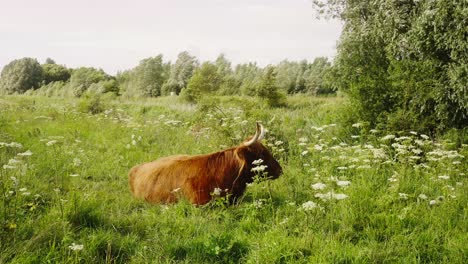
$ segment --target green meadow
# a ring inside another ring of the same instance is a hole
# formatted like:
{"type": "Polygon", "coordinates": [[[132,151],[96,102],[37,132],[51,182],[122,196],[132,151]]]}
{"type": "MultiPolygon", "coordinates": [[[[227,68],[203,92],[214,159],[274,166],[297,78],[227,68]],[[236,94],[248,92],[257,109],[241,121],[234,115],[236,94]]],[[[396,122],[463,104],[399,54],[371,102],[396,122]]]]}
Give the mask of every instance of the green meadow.
{"type": "Polygon", "coordinates": [[[252,97],[221,97],[204,99],[195,106],[182,101],[176,96],[151,99],[129,100],[118,97],[82,98],[50,98],[38,96],[0,96],[0,263],[465,263],[468,258],[467,164],[468,145],[453,132],[435,137],[414,131],[384,132],[359,122],[348,123],[352,110],[344,97],[329,97],[293,96],[287,98],[287,106],[274,109],[252,97]],[[194,206],[184,200],[176,204],[152,205],[134,198],[130,193],[127,176],[128,170],[135,165],[173,154],[200,154],[213,152],[237,145],[255,133],[255,121],[261,121],[268,131],[264,141],[282,166],[285,173],[276,180],[258,180],[248,187],[246,193],[238,203],[228,206],[222,198],[203,206],[194,206]]]}

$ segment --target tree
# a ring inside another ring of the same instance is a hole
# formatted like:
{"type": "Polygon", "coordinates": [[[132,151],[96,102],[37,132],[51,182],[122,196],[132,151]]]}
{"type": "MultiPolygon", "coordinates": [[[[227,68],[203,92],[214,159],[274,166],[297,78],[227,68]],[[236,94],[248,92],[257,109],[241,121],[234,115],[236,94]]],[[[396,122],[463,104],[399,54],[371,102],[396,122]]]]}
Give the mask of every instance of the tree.
{"type": "Polygon", "coordinates": [[[56,63],[53,59],[49,58],[47,58],[44,64],[56,64],[56,63]]]}
{"type": "Polygon", "coordinates": [[[331,64],[326,57],[319,57],[314,59],[314,61],[309,65],[308,69],[304,72],[303,76],[305,89],[304,90],[314,95],[330,93],[334,92],[334,89],[328,81],[327,77],[330,73],[331,69],[331,64]]]}
{"type": "Polygon", "coordinates": [[[197,69],[192,77],[189,82],[186,89],[183,90],[183,95],[185,99],[192,102],[196,102],[204,95],[208,94],[212,94],[220,89],[220,86],[222,82],[222,78],[218,73],[218,68],[213,63],[209,62],[205,62],[197,69]]]}
{"type": "Polygon", "coordinates": [[[155,97],[161,95],[161,89],[163,84],[165,83],[169,76],[170,65],[163,63],[163,55],[157,55],[159,56],[144,59],[140,61],[139,65],[132,70],[128,80],[124,83],[123,88],[127,96],[132,96],[155,97]]]}
{"type": "Polygon", "coordinates": [[[265,70],[262,80],[259,86],[257,91],[257,95],[261,98],[266,100],[269,106],[275,107],[284,106],[286,105],[286,95],[280,92],[279,88],[277,85],[276,74],[274,66],[268,66],[265,70]]]}
{"type": "Polygon", "coordinates": [[[14,60],[5,66],[2,71],[0,77],[0,90],[8,94],[15,93],[23,93],[30,89],[35,89],[39,87],[43,77],[43,71],[40,65],[36,59],[30,58],[21,58],[23,59],[14,60]]]}
{"type": "Polygon", "coordinates": [[[468,122],[468,52],[468,43],[466,39],[466,29],[468,25],[466,1],[461,0],[419,1],[401,0],[370,1],[334,0],[316,1],[314,3],[318,11],[334,17],[339,17],[345,22],[334,67],[340,89],[347,92],[354,103],[359,117],[373,125],[379,123],[392,129],[414,129],[436,131],[442,131],[448,128],[464,128],[468,122]]]}
{"type": "Polygon", "coordinates": [[[237,65],[233,74],[233,78],[239,85],[239,89],[242,94],[246,95],[255,96],[257,92],[257,89],[262,77],[263,71],[254,63],[248,63],[246,64],[241,64],[237,65]]]}
{"type": "Polygon", "coordinates": [[[300,62],[301,63],[295,62],[291,62],[287,60],[282,60],[275,69],[277,73],[276,78],[278,87],[283,91],[289,94],[300,92],[303,92],[305,88],[303,80],[302,80],[304,72],[306,71],[308,66],[306,61],[300,62]]]}
{"type": "Polygon", "coordinates": [[[70,79],[69,88],[72,89],[73,96],[79,97],[93,84],[110,79],[110,77],[101,69],[97,69],[90,67],[80,67],[80,68],[73,70],[70,79]]]}
{"type": "Polygon", "coordinates": [[[192,56],[186,51],[179,53],[177,59],[175,63],[171,68],[169,77],[166,83],[162,86],[162,95],[168,95],[172,93],[179,94],[181,90],[185,88],[189,80],[192,76],[194,71],[198,66],[198,62],[196,57],[192,56]]]}
{"type": "Polygon", "coordinates": [[[67,81],[70,79],[71,75],[69,70],[64,66],[53,63],[49,63],[41,65],[43,72],[43,84],[47,85],[48,84],[52,82],[59,81],[67,81]]]}

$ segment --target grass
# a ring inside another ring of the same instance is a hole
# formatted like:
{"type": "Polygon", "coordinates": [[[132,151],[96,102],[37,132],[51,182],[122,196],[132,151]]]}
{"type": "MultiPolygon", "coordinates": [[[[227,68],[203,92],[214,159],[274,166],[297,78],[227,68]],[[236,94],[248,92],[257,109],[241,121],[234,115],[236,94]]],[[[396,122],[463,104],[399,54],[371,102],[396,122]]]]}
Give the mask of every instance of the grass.
{"type": "Polygon", "coordinates": [[[468,247],[466,158],[468,147],[445,138],[436,140],[406,130],[389,136],[382,132],[369,130],[362,124],[348,124],[344,121],[349,114],[344,98],[326,98],[290,97],[288,108],[270,109],[250,98],[230,97],[203,100],[198,108],[182,103],[173,97],[135,101],[112,98],[71,99],[18,96],[3,96],[0,102],[0,263],[295,263],[464,263],[467,258],[468,247]],[[220,200],[198,208],[184,201],[172,205],[150,205],[131,196],[126,173],[134,165],[172,154],[201,154],[236,145],[254,132],[254,122],[260,119],[269,131],[265,141],[284,168],[284,175],[274,181],[259,182],[250,186],[239,204],[227,207],[220,200]]]}

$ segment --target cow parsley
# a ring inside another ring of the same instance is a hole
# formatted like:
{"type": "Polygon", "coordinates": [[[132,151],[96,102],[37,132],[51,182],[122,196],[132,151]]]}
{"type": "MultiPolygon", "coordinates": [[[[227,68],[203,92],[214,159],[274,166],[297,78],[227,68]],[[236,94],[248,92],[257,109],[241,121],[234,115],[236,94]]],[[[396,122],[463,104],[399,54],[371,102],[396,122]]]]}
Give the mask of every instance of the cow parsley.
{"type": "Polygon", "coordinates": [[[77,244],[73,243],[68,247],[72,250],[75,251],[79,251],[83,250],[84,246],[82,245],[77,244]]]}
{"type": "Polygon", "coordinates": [[[217,187],[215,188],[214,189],[212,195],[213,196],[219,196],[221,193],[222,191],[223,190],[217,187]]]}
{"type": "Polygon", "coordinates": [[[265,171],[265,169],[269,166],[265,165],[259,165],[251,169],[252,172],[261,172],[265,171]]]}
{"type": "Polygon", "coordinates": [[[317,184],[312,184],[311,187],[312,189],[317,190],[322,190],[326,188],[326,184],[322,183],[315,183],[317,184]]]}
{"type": "Polygon", "coordinates": [[[347,187],[352,183],[349,181],[337,181],[336,184],[341,187],[347,187]]]}
{"type": "Polygon", "coordinates": [[[424,200],[428,199],[427,195],[426,195],[422,193],[417,197],[420,199],[424,200]]]}
{"type": "Polygon", "coordinates": [[[306,211],[310,211],[316,208],[320,208],[315,202],[311,201],[306,201],[308,202],[303,203],[301,207],[302,210],[306,211]]]}
{"type": "Polygon", "coordinates": [[[31,156],[33,153],[29,150],[28,150],[25,152],[17,154],[19,156],[31,156]]]}
{"type": "Polygon", "coordinates": [[[381,138],[382,141],[390,140],[395,138],[395,135],[394,135],[388,134],[390,135],[387,135],[381,138]]]}
{"type": "Polygon", "coordinates": [[[254,165],[259,165],[263,163],[263,160],[261,159],[257,159],[259,160],[255,160],[251,163],[254,165]]]}
{"type": "Polygon", "coordinates": [[[55,140],[50,140],[52,141],[48,141],[46,144],[46,146],[51,146],[57,143],[59,141],[55,140]]]}

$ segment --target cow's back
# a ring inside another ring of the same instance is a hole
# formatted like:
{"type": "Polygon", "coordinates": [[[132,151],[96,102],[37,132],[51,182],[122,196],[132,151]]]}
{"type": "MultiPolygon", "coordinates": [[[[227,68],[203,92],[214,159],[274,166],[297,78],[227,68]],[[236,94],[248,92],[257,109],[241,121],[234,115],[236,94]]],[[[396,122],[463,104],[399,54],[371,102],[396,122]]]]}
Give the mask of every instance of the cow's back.
{"type": "Polygon", "coordinates": [[[190,158],[190,156],[184,155],[179,155],[175,156],[171,156],[158,159],[158,160],[141,164],[134,167],[129,171],[129,181],[131,190],[135,197],[151,202],[157,203],[162,202],[173,202],[177,197],[178,188],[180,188],[185,184],[186,176],[178,172],[183,163],[190,158]]]}

